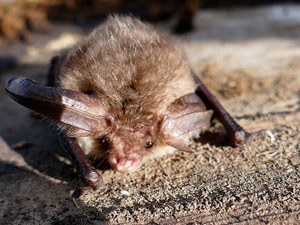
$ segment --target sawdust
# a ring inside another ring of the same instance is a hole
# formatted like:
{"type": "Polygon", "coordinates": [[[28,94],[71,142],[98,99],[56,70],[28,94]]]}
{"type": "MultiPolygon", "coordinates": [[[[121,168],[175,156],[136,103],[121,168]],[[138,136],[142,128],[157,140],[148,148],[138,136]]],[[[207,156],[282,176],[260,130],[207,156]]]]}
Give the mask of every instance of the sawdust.
{"type": "Polygon", "coordinates": [[[275,95],[277,90],[283,87],[286,88],[295,79],[290,75],[280,74],[265,78],[252,76],[248,71],[242,70],[238,71],[234,71],[228,74],[220,74],[220,71],[215,69],[219,67],[215,65],[208,65],[201,74],[203,81],[209,88],[215,92],[217,97],[226,99],[238,97],[242,97],[246,95],[257,94],[264,94],[275,95]],[[218,82],[215,81],[218,80],[218,82]]]}

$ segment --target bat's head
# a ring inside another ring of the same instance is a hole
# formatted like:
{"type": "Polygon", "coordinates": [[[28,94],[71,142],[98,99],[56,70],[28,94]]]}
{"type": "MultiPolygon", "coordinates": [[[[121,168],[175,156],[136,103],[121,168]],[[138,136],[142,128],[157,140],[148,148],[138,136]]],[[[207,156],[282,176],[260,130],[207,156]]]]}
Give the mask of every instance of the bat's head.
{"type": "Polygon", "coordinates": [[[132,128],[125,126],[119,126],[117,130],[106,136],[104,141],[109,149],[108,154],[108,160],[110,164],[116,171],[123,172],[132,172],[138,169],[143,163],[145,159],[149,155],[153,154],[153,150],[159,145],[158,140],[156,135],[153,135],[151,129],[147,128],[132,128]]]}
{"type": "Polygon", "coordinates": [[[94,136],[98,141],[100,137],[100,147],[102,151],[106,151],[108,160],[112,167],[116,170],[122,172],[132,172],[139,168],[148,156],[156,154],[158,150],[164,146],[169,146],[182,151],[190,151],[189,147],[181,140],[182,136],[209,124],[212,116],[212,111],[206,109],[202,101],[197,95],[193,93],[182,96],[166,106],[164,112],[153,116],[151,121],[144,124],[127,125],[107,114],[108,110],[103,107],[100,100],[83,93],[70,90],[51,87],[40,85],[30,80],[23,78],[12,78],[5,86],[9,96],[19,103],[55,121],[73,128],[77,131],[75,136],[94,136]]]}

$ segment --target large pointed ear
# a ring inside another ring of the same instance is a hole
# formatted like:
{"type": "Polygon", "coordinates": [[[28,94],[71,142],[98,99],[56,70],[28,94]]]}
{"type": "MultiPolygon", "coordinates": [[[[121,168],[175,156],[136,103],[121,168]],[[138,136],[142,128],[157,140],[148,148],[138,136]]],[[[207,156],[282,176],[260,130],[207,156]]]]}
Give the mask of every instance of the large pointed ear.
{"type": "Polygon", "coordinates": [[[167,109],[162,122],[161,125],[160,131],[165,137],[174,138],[178,137],[194,130],[199,129],[210,124],[211,119],[213,112],[212,110],[207,110],[204,104],[200,98],[196,94],[192,93],[180,98],[174,101],[167,109]]]}
{"type": "Polygon", "coordinates": [[[103,116],[105,112],[99,101],[87,95],[82,93],[64,89],[50,87],[38,84],[26,78],[19,77],[17,78],[13,78],[8,81],[5,87],[7,92],[10,97],[20,104],[45,116],[55,121],[92,133],[99,133],[109,126],[111,122],[107,117],[103,116]],[[97,116],[95,113],[92,112],[97,112],[97,116]]]}
{"type": "Polygon", "coordinates": [[[212,117],[213,111],[211,110],[207,110],[204,104],[200,98],[196,94],[192,93],[180,98],[176,100],[168,107],[164,116],[161,124],[160,131],[162,135],[165,139],[167,144],[176,148],[183,151],[188,151],[188,147],[183,144],[180,140],[180,136],[190,132],[201,128],[209,125],[212,117]]]}

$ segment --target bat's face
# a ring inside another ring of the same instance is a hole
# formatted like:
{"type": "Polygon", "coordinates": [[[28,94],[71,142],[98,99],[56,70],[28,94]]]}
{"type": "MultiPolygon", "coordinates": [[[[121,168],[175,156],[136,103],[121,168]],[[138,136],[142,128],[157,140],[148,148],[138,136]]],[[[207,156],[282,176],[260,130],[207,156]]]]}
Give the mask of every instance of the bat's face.
{"type": "Polygon", "coordinates": [[[103,138],[103,142],[100,151],[105,147],[107,151],[108,160],[114,169],[121,172],[130,172],[134,171],[140,167],[147,156],[151,154],[163,145],[168,145],[183,151],[189,151],[189,148],[182,142],[181,137],[185,134],[198,129],[209,124],[212,116],[212,111],[206,109],[202,101],[196,94],[192,93],[183,96],[177,99],[168,105],[163,113],[159,115],[155,115],[153,121],[148,121],[144,124],[151,124],[146,126],[142,124],[133,127],[119,123],[111,116],[106,113],[107,111],[98,100],[91,97],[83,93],[65,89],[44,86],[23,78],[12,78],[6,85],[6,89],[9,95],[15,100],[21,104],[55,121],[73,128],[81,132],[80,135],[93,136],[106,133],[106,138],[103,138]],[[102,112],[101,115],[95,114],[95,111],[102,112]]]}
{"type": "Polygon", "coordinates": [[[108,160],[111,166],[117,171],[125,173],[126,172],[132,172],[138,169],[143,163],[144,159],[147,155],[152,154],[152,150],[157,143],[155,143],[154,139],[151,134],[150,129],[139,129],[119,128],[118,130],[107,136],[110,138],[108,140],[107,138],[109,151],[108,156],[108,160]]]}

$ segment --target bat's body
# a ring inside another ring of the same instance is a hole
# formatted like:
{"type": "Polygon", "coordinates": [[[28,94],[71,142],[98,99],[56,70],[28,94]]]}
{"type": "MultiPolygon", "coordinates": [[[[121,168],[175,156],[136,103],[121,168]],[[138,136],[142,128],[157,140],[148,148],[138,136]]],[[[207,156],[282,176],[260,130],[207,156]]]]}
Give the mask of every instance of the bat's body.
{"type": "Polygon", "coordinates": [[[136,19],[128,17],[110,17],[106,23],[93,31],[85,40],[62,56],[54,65],[54,86],[85,93],[98,100],[101,104],[89,109],[96,115],[103,116],[110,116],[118,127],[117,131],[104,130],[95,137],[78,138],[80,144],[93,160],[100,157],[108,158],[115,169],[126,172],[135,170],[138,165],[125,167],[128,163],[125,159],[133,159],[140,156],[139,165],[146,159],[155,155],[162,155],[173,151],[173,148],[161,144],[161,137],[157,137],[156,132],[152,132],[153,126],[171,103],[180,97],[194,92],[196,85],[189,66],[182,52],[171,38],[160,35],[151,27],[136,19]],[[135,149],[146,145],[147,141],[153,143],[152,149],[135,149]],[[109,151],[101,146],[103,135],[106,139],[104,144],[110,144],[109,151]],[[112,145],[128,145],[124,148],[116,147],[112,145]],[[121,160],[119,164],[115,164],[116,157],[121,160]],[[138,132],[130,129],[137,129],[142,132],[138,132]],[[138,143],[141,139],[146,143],[138,143]],[[126,148],[130,150],[125,152],[126,148]]]}
{"type": "Polygon", "coordinates": [[[233,146],[248,143],[253,137],[267,133],[262,131],[249,135],[235,122],[199,79],[193,74],[183,53],[173,39],[154,30],[151,26],[131,17],[109,17],[107,22],[97,28],[78,45],[53,60],[48,83],[52,88],[40,85],[23,78],[16,78],[9,81],[7,85],[7,90],[10,96],[20,103],[34,110],[59,123],[70,137],[63,139],[63,143],[84,181],[95,190],[102,184],[102,178],[89,162],[99,158],[106,158],[114,169],[121,172],[128,172],[135,171],[147,159],[171,153],[176,149],[184,151],[190,151],[185,142],[191,135],[198,132],[200,128],[209,125],[213,112],[222,123],[229,134],[233,146]]]}

